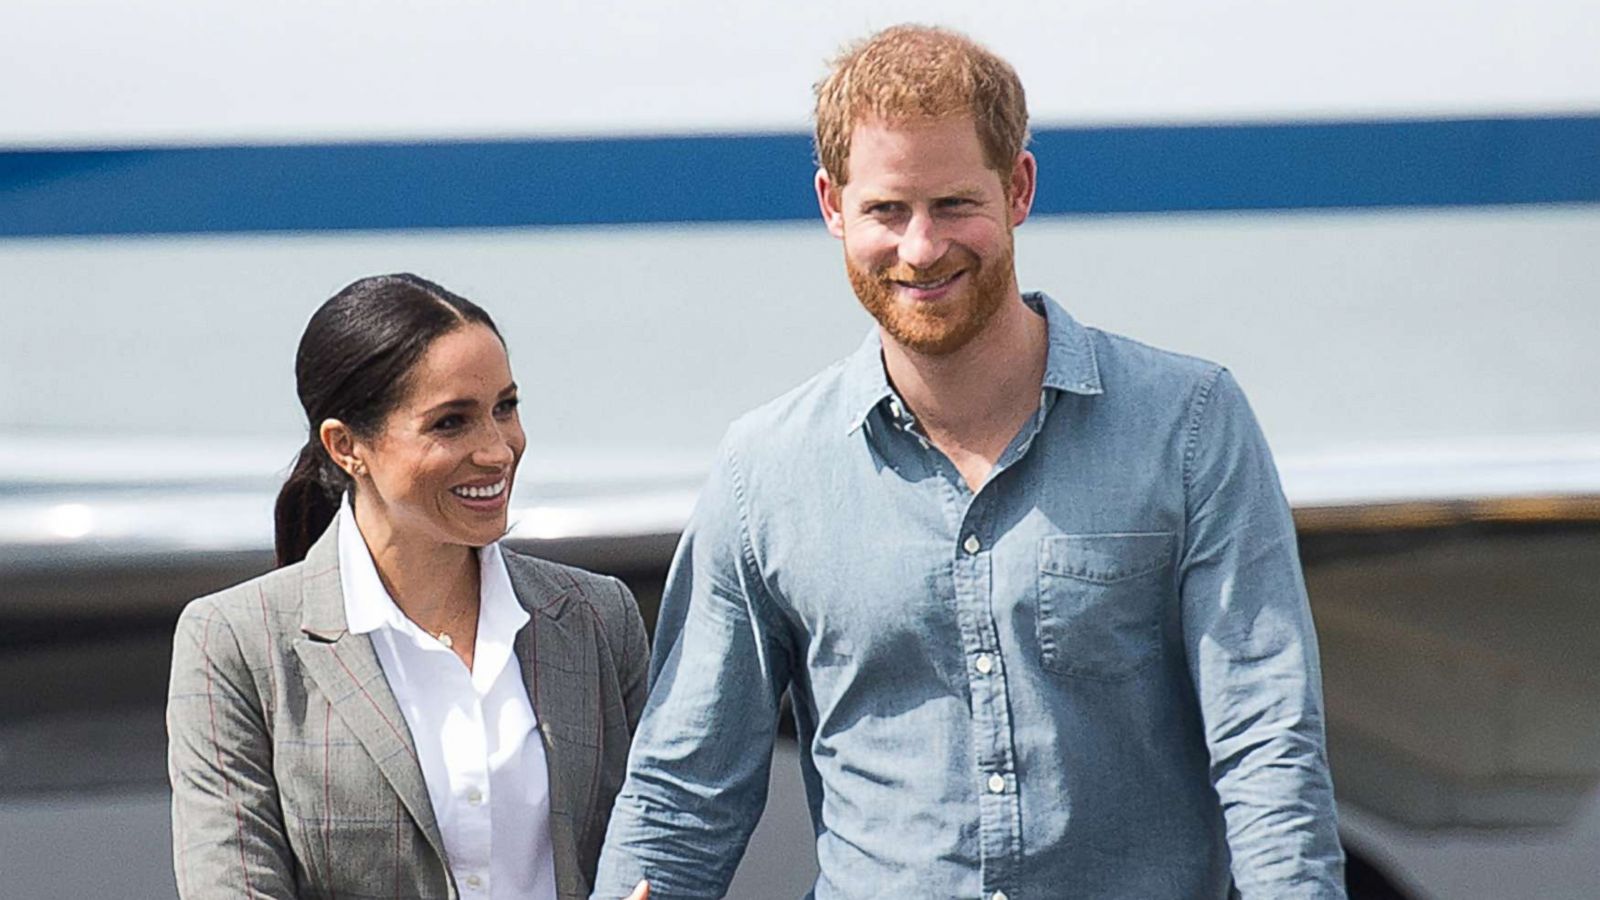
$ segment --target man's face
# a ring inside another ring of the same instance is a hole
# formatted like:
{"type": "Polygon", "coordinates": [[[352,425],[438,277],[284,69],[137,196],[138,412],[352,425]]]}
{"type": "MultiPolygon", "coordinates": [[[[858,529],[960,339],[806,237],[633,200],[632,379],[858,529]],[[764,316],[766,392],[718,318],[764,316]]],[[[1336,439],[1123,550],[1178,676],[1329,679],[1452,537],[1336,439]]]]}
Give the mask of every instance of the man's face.
{"type": "Polygon", "coordinates": [[[1026,217],[1033,193],[1034,165],[1031,154],[1022,153],[1005,179],[987,165],[972,119],[960,117],[890,125],[874,121],[861,123],[853,130],[846,185],[834,185],[824,171],[817,175],[818,200],[831,232],[843,240],[847,272],[858,298],[891,339],[910,350],[927,355],[946,355],[966,345],[1016,292],[1012,251],[1012,228],[1026,217]]]}

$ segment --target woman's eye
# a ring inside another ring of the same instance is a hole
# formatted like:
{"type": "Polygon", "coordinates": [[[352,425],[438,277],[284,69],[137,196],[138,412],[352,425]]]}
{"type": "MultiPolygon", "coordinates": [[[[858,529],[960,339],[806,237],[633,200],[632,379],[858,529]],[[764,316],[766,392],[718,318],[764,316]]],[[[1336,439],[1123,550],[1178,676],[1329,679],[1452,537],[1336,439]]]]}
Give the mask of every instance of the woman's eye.
{"type": "Polygon", "coordinates": [[[453,414],[444,417],[436,421],[433,427],[435,431],[453,431],[458,429],[464,424],[465,418],[459,415],[453,414]]]}

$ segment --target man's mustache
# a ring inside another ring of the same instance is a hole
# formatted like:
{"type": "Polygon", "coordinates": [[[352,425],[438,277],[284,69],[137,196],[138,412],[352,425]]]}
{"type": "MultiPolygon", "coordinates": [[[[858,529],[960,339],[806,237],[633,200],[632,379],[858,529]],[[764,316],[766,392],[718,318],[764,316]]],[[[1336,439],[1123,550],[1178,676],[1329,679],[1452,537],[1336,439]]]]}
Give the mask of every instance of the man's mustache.
{"type": "Polygon", "coordinates": [[[947,257],[924,269],[901,263],[875,272],[877,279],[884,282],[930,282],[942,280],[966,268],[966,261],[947,257]]]}

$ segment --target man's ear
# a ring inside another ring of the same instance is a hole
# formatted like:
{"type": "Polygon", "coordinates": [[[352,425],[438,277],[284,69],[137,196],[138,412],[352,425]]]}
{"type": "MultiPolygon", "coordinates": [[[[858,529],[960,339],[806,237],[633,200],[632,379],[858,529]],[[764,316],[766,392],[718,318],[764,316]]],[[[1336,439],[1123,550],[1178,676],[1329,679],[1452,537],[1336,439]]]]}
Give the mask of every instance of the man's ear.
{"type": "Polygon", "coordinates": [[[820,212],[830,233],[839,238],[844,236],[844,226],[840,192],[843,185],[834,183],[825,168],[818,167],[815,177],[815,186],[820,212]]]}
{"type": "Polygon", "coordinates": [[[1018,156],[1007,181],[1010,224],[1014,227],[1023,223],[1029,215],[1034,200],[1037,181],[1037,166],[1035,157],[1031,152],[1024,150],[1018,156]]]}
{"type": "Polygon", "coordinates": [[[339,419],[330,418],[324,420],[319,427],[319,438],[324,449],[335,464],[353,477],[358,473],[365,470],[365,463],[358,456],[355,435],[349,427],[339,419]]]}

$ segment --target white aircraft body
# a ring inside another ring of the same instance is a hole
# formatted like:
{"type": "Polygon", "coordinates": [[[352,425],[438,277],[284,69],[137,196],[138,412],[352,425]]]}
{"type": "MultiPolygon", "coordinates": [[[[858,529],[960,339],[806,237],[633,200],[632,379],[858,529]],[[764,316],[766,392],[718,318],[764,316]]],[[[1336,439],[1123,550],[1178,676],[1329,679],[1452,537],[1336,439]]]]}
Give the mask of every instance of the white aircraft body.
{"type": "MultiPolygon", "coordinates": [[[[1047,291],[1083,322],[1229,365],[1246,389],[1274,447],[1298,519],[1324,651],[1336,776],[1354,821],[1389,842],[1376,849],[1416,882],[1452,876],[1419,833],[1564,827],[1587,813],[1600,773],[1600,530],[1600,6],[1583,0],[1236,3],[820,2],[740,5],[415,0],[405,3],[10,0],[0,21],[0,333],[0,608],[19,615],[95,616],[178,608],[188,586],[268,565],[274,490],[306,434],[291,379],[294,347],[311,310],[343,285],[367,274],[413,270],[485,305],[510,344],[530,445],[514,499],[514,538],[588,564],[620,570],[662,569],[725,423],[853,349],[870,325],[844,280],[840,250],[815,215],[809,142],[810,87],[841,43],[905,19],[962,28],[1014,62],[1027,88],[1041,181],[1038,207],[1016,235],[1022,289],[1047,291]]],[[[1498,835],[1470,852],[1515,856],[1498,835]]]]}

